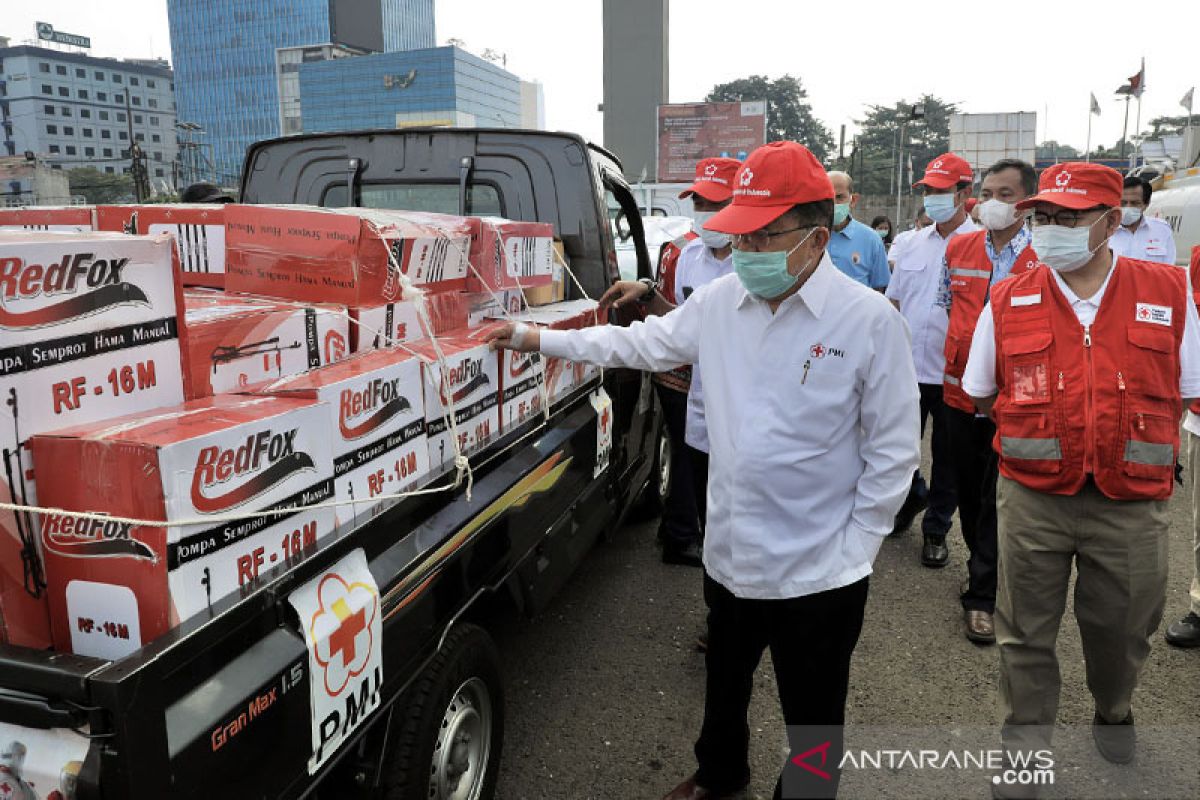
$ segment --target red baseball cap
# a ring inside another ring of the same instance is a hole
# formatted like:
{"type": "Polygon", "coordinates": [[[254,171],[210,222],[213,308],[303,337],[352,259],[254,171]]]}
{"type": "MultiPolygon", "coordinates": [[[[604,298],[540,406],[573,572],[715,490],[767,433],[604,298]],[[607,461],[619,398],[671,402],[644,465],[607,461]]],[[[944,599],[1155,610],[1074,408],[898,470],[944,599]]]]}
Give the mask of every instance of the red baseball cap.
{"type": "Polygon", "coordinates": [[[924,175],[921,180],[917,181],[915,185],[924,185],[939,189],[944,189],[952,187],[963,181],[973,181],[973,170],[967,161],[953,153],[945,153],[932,160],[926,167],[924,175]]]}
{"type": "Polygon", "coordinates": [[[694,183],[678,195],[682,199],[695,193],[712,202],[723,202],[732,196],[734,178],[741,164],[737,159],[720,157],[702,159],[697,162],[694,183]]]}
{"type": "Polygon", "coordinates": [[[1123,178],[1117,170],[1100,164],[1081,162],[1067,162],[1051,166],[1042,172],[1039,181],[1039,194],[1016,203],[1016,209],[1026,209],[1038,203],[1048,203],[1071,209],[1080,210],[1099,206],[1120,207],[1123,189],[1123,178]]]}
{"type": "Polygon", "coordinates": [[[732,203],[714,215],[704,226],[708,230],[733,234],[749,233],[767,225],[796,205],[823,200],[834,200],[834,190],[825,169],[807,148],[792,141],[775,141],[760,147],[752,152],[735,176],[732,203]]]}

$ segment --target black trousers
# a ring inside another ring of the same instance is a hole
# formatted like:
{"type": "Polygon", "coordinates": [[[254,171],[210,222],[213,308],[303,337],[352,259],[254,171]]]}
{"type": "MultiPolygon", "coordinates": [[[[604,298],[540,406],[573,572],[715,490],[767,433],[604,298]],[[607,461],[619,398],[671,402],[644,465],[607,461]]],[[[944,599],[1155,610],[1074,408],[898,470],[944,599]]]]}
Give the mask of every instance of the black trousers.
{"type": "Polygon", "coordinates": [[[931,473],[928,487],[918,468],[914,475],[909,497],[926,496],[928,505],[922,520],[922,531],[925,536],[945,536],[950,529],[957,502],[952,452],[950,446],[941,384],[919,384],[921,432],[924,436],[927,419],[932,426],[931,441],[931,473]]]}
{"type": "Polygon", "coordinates": [[[655,384],[664,415],[664,419],[671,444],[670,484],[660,523],[660,536],[664,548],[678,551],[691,544],[699,544],[702,540],[701,520],[703,519],[696,492],[697,483],[692,468],[693,460],[685,443],[686,413],[687,394],[655,384]]]}
{"type": "Polygon", "coordinates": [[[811,762],[829,775],[825,778],[787,762],[776,788],[776,797],[832,797],[836,795],[843,742],[841,727],[844,723],[851,656],[861,632],[868,589],[867,577],[851,585],[811,595],[781,600],[740,599],[706,574],[704,592],[709,611],[705,713],[702,729],[694,750],[699,764],[695,780],[715,794],[731,793],[748,784],[750,773],[748,760],[749,732],[747,716],[754,674],[765,648],[770,648],[779,696],[793,757],[829,742],[824,759],[815,756],[811,762]],[[800,732],[791,726],[821,726],[820,741],[812,741],[808,729],[800,732]]]}
{"type": "Polygon", "coordinates": [[[964,541],[968,549],[968,589],[960,596],[964,609],[994,612],[997,587],[997,536],[996,489],[998,470],[998,457],[993,448],[996,425],[988,418],[948,407],[946,413],[955,470],[959,515],[964,541]]]}
{"type": "Polygon", "coordinates": [[[697,508],[700,527],[702,537],[706,526],[707,500],[707,488],[709,469],[709,453],[687,445],[688,454],[693,482],[695,503],[697,508]]]}

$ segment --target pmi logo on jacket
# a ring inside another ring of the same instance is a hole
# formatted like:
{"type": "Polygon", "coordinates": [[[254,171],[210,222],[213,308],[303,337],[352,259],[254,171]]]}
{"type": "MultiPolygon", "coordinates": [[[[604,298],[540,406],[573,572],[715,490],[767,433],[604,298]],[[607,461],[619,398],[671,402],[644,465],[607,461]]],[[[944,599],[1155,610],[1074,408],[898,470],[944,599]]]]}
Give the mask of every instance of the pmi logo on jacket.
{"type": "Polygon", "coordinates": [[[316,469],[314,461],[308,453],[296,449],[297,428],[279,432],[267,428],[247,436],[244,442],[236,448],[225,448],[215,445],[202,448],[197,456],[190,493],[193,507],[201,513],[214,514],[236,508],[260,496],[299,473],[316,469]]]}
{"type": "Polygon", "coordinates": [[[102,313],[115,307],[136,304],[150,306],[150,300],[141,288],[123,280],[123,271],[130,262],[129,258],[96,258],[92,252],[65,254],[56,262],[41,264],[16,256],[0,258],[0,328],[15,330],[29,330],[52,326],[102,313]],[[16,310],[18,306],[40,300],[50,301],[40,307],[27,311],[16,310]]]}

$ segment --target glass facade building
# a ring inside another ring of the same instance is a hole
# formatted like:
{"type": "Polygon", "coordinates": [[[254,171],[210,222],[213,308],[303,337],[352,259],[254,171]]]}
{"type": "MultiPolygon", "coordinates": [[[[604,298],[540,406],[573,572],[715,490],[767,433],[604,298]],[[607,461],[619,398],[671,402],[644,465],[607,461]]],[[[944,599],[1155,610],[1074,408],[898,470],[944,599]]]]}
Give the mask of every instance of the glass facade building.
{"type": "MultiPolygon", "coordinates": [[[[149,180],[155,192],[172,189],[177,173],[178,152],[172,71],[165,61],[104,59],[80,53],[24,45],[0,48],[0,155],[22,155],[29,151],[52,169],[62,170],[90,166],[111,175],[130,171],[129,142],[136,141],[146,153],[149,180]]],[[[14,184],[3,188],[9,200],[27,190],[14,184]]]]}
{"type": "Polygon", "coordinates": [[[219,183],[236,185],[246,148],[253,142],[281,134],[277,49],[312,45],[343,45],[365,51],[427,47],[434,45],[433,0],[168,0],[168,15],[175,75],[179,122],[196,124],[205,132],[199,139],[211,146],[212,168],[219,183]]]}
{"type": "Polygon", "coordinates": [[[442,125],[492,127],[518,127],[521,122],[521,83],[518,77],[494,64],[455,47],[443,47],[303,63],[299,66],[300,112],[302,128],[305,133],[360,129],[385,129],[423,125],[442,125]]]}

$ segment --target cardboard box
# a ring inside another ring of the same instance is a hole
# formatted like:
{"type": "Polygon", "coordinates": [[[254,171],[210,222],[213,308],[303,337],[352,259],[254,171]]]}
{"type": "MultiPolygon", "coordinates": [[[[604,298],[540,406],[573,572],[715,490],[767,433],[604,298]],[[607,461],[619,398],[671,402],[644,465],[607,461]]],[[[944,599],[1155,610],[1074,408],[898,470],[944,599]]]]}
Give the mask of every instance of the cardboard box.
{"type": "MultiPolygon", "coordinates": [[[[0,234],[0,428],[0,498],[26,505],[38,505],[37,474],[28,446],[28,437],[55,429],[178,404],[186,393],[181,363],[180,289],[170,236],[136,237],[107,233],[7,232],[0,234]]],[[[42,571],[35,514],[0,512],[0,640],[33,647],[46,647],[50,641],[44,591],[38,596],[37,581],[42,571]]]]}
{"type": "Polygon", "coordinates": [[[48,206],[40,207],[31,207],[0,209],[0,232],[11,230],[34,230],[60,232],[87,232],[95,229],[94,206],[68,206],[58,207],[48,206]]]}
{"type": "Polygon", "coordinates": [[[464,218],[424,213],[352,208],[330,209],[306,206],[262,206],[230,204],[226,208],[228,290],[308,302],[338,303],[357,308],[402,300],[399,270],[415,285],[435,291],[465,290],[470,244],[468,223],[464,218]]]}
{"type": "Polygon", "coordinates": [[[386,347],[435,335],[440,337],[450,331],[462,328],[468,324],[469,296],[458,292],[425,293],[426,308],[432,327],[432,333],[421,324],[414,300],[405,300],[374,306],[351,309],[352,319],[350,333],[354,352],[362,352],[372,349],[386,347]]]}
{"type": "Polygon", "coordinates": [[[453,335],[437,340],[445,356],[448,375],[444,375],[430,340],[410,342],[407,346],[418,355],[425,365],[424,375],[426,427],[429,444],[431,472],[437,473],[453,465],[455,449],[444,411],[453,410],[461,451],[468,455],[483,448],[499,435],[498,401],[499,397],[498,357],[485,345],[465,337],[468,331],[460,331],[461,335],[453,335]]]}
{"type": "Polygon", "coordinates": [[[429,465],[421,359],[398,350],[375,350],[307,373],[280,380],[258,391],[263,394],[321,401],[328,414],[324,434],[331,440],[336,501],[353,503],[335,508],[338,525],[369,519],[380,507],[379,496],[409,491],[428,479],[429,465]]]}
{"type": "Polygon", "coordinates": [[[174,236],[184,286],[206,286],[223,288],[225,284],[225,245],[224,204],[145,204],[141,205],[97,205],[95,215],[97,229],[135,234],[170,233],[174,236]]]}
{"type": "Polygon", "coordinates": [[[555,240],[553,244],[554,261],[552,269],[552,279],[549,284],[525,289],[524,294],[528,306],[538,306],[565,301],[566,295],[566,285],[569,280],[564,267],[566,263],[565,254],[561,241],[555,240]]]}
{"type": "Polygon", "coordinates": [[[331,507],[224,521],[229,515],[328,502],[333,496],[332,458],[328,434],[328,411],[321,403],[271,397],[223,396],[196,401],[149,415],[136,415],[38,436],[32,441],[33,454],[43,473],[41,489],[45,504],[73,511],[94,511],[116,516],[169,521],[213,517],[211,525],[130,527],[119,523],[99,523],[62,515],[43,515],[41,531],[46,558],[53,637],[57,649],[104,658],[121,658],[276,566],[290,566],[303,558],[310,547],[334,529],[331,507]]]}
{"type": "Polygon", "coordinates": [[[226,393],[246,391],[275,380],[339,361],[349,353],[349,319],[345,310],[337,306],[308,305],[248,296],[189,292],[186,297],[186,340],[185,367],[188,373],[191,399],[226,393]]]}
{"type": "Polygon", "coordinates": [[[514,221],[492,217],[470,217],[471,243],[470,260],[471,270],[467,280],[467,289],[472,292],[511,289],[548,285],[552,282],[554,261],[553,252],[554,228],[548,223],[514,221]]]}
{"type": "MultiPolygon", "coordinates": [[[[516,320],[555,330],[566,330],[586,328],[603,321],[596,302],[591,300],[577,300],[533,308],[515,316],[516,320]]],[[[545,358],[545,372],[548,398],[551,406],[560,403],[584,385],[599,377],[599,368],[590,364],[557,358],[545,358]]]]}
{"type": "Polygon", "coordinates": [[[506,319],[523,311],[526,307],[524,296],[520,290],[499,290],[490,292],[469,293],[464,295],[468,307],[465,325],[472,328],[479,327],[491,320],[506,319]]]}
{"type": "MultiPolygon", "coordinates": [[[[499,434],[504,434],[543,414],[543,410],[546,399],[544,363],[541,355],[536,353],[522,353],[510,350],[495,351],[498,362],[499,401],[498,412],[499,434]]],[[[482,343],[489,332],[506,324],[500,321],[490,321],[478,328],[470,331],[463,339],[482,343]]]]}

